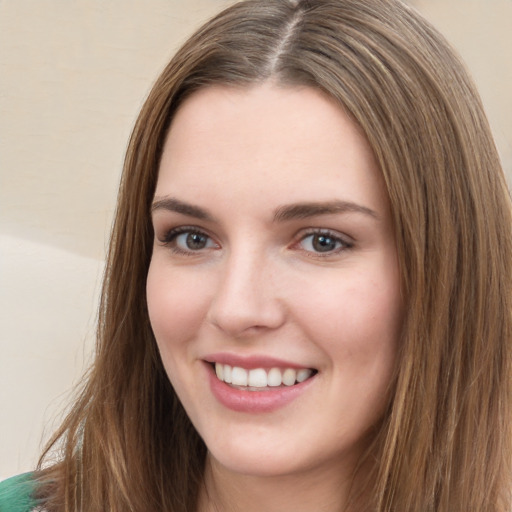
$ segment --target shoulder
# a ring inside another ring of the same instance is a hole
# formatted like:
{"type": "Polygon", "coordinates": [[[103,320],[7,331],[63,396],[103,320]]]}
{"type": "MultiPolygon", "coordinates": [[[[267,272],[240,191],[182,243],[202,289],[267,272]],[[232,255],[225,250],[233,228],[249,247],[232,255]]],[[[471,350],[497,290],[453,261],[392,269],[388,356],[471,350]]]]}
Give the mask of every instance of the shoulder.
{"type": "Polygon", "coordinates": [[[25,473],[0,482],[0,512],[29,512],[35,508],[37,504],[32,497],[36,484],[33,473],[25,473]]]}

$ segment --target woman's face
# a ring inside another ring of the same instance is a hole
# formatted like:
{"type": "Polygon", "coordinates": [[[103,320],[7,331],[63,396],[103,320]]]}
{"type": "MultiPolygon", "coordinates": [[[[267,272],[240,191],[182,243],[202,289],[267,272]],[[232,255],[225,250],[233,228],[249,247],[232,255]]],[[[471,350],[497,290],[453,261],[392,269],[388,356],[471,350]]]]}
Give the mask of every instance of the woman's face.
{"type": "Polygon", "coordinates": [[[367,445],[369,431],[380,419],[387,402],[401,328],[402,311],[396,250],[388,200],[377,164],[364,136],[346,114],[323,94],[311,88],[287,88],[266,84],[246,89],[216,87],[203,89],[186,100],[175,116],[164,147],[152,211],[155,234],[153,254],[147,281],[147,294],[150,319],[165,369],[194,426],[206,443],[213,463],[226,470],[253,475],[277,475],[352,465],[367,445]]]}

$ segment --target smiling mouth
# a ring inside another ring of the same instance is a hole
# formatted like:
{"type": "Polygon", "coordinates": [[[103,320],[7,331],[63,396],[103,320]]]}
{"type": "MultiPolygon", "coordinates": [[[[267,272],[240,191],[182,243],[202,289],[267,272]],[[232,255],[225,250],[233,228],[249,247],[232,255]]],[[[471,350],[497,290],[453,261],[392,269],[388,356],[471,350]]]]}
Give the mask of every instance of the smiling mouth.
{"type": "Polygon", "coordinates": [[[283,387],[290,387],[303,382],[315,375],[318,371],[308,368],[297,369],[291,368],[255,368],[249,370],[241,367],[218,363],[213,363],[214,370],[216,375],[219,380],[235,388],[247,391],[263,391],[283,387]]]}

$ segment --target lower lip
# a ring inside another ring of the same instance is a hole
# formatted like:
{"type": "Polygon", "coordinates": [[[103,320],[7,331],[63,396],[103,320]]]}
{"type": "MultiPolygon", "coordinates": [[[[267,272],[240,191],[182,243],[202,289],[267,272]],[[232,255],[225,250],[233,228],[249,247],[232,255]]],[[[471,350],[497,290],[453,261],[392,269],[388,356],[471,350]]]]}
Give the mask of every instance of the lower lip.
{"type": "Polygon", "coordinates": [[[222,405],[234,411],[249,413],[268,413],[284,407],[296,399],[300,397],[313,381],[315,377],[311,377],[305,381],[288,387],[279,387],[268,389],[264,391],[246,391],[232,387],[217,378],[211,365],[207,363],[210,387],[214,396],[222,405]]]}

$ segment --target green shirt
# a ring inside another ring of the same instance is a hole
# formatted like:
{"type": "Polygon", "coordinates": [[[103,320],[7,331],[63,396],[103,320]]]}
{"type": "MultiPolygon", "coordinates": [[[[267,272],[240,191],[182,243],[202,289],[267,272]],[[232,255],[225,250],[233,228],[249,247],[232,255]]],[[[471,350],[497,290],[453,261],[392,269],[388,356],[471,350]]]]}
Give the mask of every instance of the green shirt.
{"type": "Polygon", "coordinates": [[[29,512],[35,508],[38,504],[31,498],[36,486],[32,473],[25,473],[0,482],[0,512],[29,512]]]}

